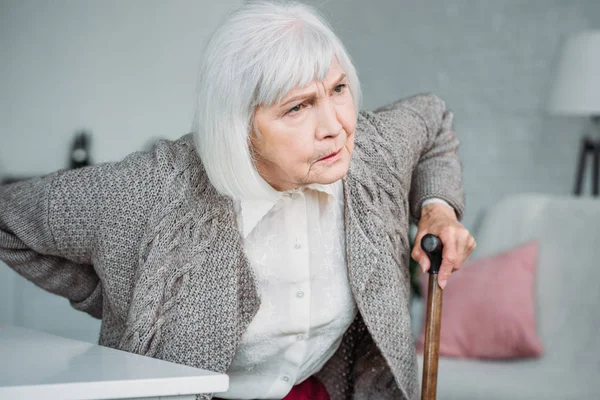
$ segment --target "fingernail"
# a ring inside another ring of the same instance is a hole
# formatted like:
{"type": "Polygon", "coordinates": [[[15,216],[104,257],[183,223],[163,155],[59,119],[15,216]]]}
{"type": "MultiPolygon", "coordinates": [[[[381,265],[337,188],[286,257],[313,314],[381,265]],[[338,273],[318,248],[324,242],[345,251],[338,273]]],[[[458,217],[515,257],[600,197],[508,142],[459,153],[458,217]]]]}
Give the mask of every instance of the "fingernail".
{"type": "Polygon", "coordinates": [[[419,263],[420,266],[423,273],[427,272],[426,271],[425,266],[423,263],[419,263]]]}
{"type": "Polygon", "coordinates": [[[447,280],[443,280],[439,282],[439,285],[441,289],[444,289],[447,283],[447,280]]]}

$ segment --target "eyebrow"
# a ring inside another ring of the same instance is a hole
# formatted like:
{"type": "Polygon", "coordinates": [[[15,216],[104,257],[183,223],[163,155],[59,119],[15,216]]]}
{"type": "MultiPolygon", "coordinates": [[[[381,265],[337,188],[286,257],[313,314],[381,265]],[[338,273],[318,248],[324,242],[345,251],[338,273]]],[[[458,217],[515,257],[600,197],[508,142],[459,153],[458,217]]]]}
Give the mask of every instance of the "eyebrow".
{"type": "MultiPolygon", "coordinates": [[[[316,93],[315,91],[307,93],[298,95],[291,98],[284,103],[281,104],[280,107],[284,107],[288,104],[301,99],[305,100],[308,99],[312,99],[316,98],[316,93]]],[[[336,87],[341,81],[345,79],[346,75],[346,74],[342,73],[338,79],[330,86],[330,90],[336,87]]]]}

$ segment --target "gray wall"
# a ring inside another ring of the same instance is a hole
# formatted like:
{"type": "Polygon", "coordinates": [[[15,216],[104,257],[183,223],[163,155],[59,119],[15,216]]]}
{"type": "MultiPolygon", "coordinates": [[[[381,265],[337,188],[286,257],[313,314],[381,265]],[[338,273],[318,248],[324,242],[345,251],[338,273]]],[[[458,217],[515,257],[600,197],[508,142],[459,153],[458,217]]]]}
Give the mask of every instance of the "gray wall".
{"type": "Polygon", "coordinates": [[[544,111],[561,42],[567,34],[590,28],[600,29],[600,2],[596,0],[420,0],[367,1],[361,0],[311,0],[327,17],[355,60],[364,92],[364,108],[372,108],[418,92],[433,92],[442,97],[455,115],[455,128],[462,142],[461,153],[464,169],[464,180],[467,197],[467,211],[464,223],[471,229],[479,211],[503,195],[522,191],[567,194],[572,190],[577,152],[583,125],[581,119],[550,117],[544,111]]]}
{"type": "MultiPolygon", "coordinates": [[[[86,128],[92,132],[92,156],[94,162],[117,160],[148,145],[151,140],[159,137],[176,138],[189,131],[193,112],[196,72],[203,44],[227,11],[242,4],[242,0],[209,1],[187,0],[51,0],[1,0],[0,9],[0,175],[29,175],[42,174],[67,166],[68,149],[75,130],[86,128]]],[[[71,308],[66,300],[43,291],[17,275],[0,262],[0,324],[14,324],[93,342],[97,339],[99,322],[71,308]]]]}

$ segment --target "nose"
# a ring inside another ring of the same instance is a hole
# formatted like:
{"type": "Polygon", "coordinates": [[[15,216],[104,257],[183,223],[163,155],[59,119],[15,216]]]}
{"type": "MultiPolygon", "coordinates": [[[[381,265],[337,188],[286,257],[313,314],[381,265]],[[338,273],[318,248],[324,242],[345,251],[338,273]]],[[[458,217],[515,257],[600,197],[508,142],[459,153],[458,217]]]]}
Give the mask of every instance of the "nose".
{"type": "Polygon", "coordinates": [[[324,139],[328,137],[335,137],[341,133],[343,127],[338,118],[338,114],[334,103],[329,99],[324,100],[319,107],[319,111],[317,114],[317,120],[316,135],[318,139],[324,139]]]}

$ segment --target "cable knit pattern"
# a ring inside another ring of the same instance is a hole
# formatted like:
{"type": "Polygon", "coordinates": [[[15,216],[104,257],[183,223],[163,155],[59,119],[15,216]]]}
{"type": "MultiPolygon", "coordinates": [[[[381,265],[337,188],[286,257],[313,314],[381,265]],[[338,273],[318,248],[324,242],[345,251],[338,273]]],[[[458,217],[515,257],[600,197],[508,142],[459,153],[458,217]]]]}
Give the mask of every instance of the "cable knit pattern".
{"type": "MultiPolygon", "coordinates": [[[[245,255],[232,200],[217,193],[207,179],[190,134],[176,141],[159,141],[151,152],[133,154],[124,160],[71,171],[59,171],[38,179],[0,187],[0,258],[21,275],[50,292],[66,297],[74,307],[103,320],[98,343],[106,346],[218,372],[226,372],[233,359],[239,341],[261,304],[255,276],[245,255]]],[[[344,183],[346,248],[349,280],[359,313],[345,334],[339,349],[318,374],[333,399],[417,399],[419,390],[416,361],[409,318],[408,233],[409,219],[418,220],[423,200],[436,196],[452,205],[460,219],[464,205],[460,162],[457,155],[458,141],[451,128],[452,116],[440,99],[431,95],[419,95],[358,116],[355,151],[344,183]]],[[[197,398],[211,399],[210,393],[197,398]]]]}

